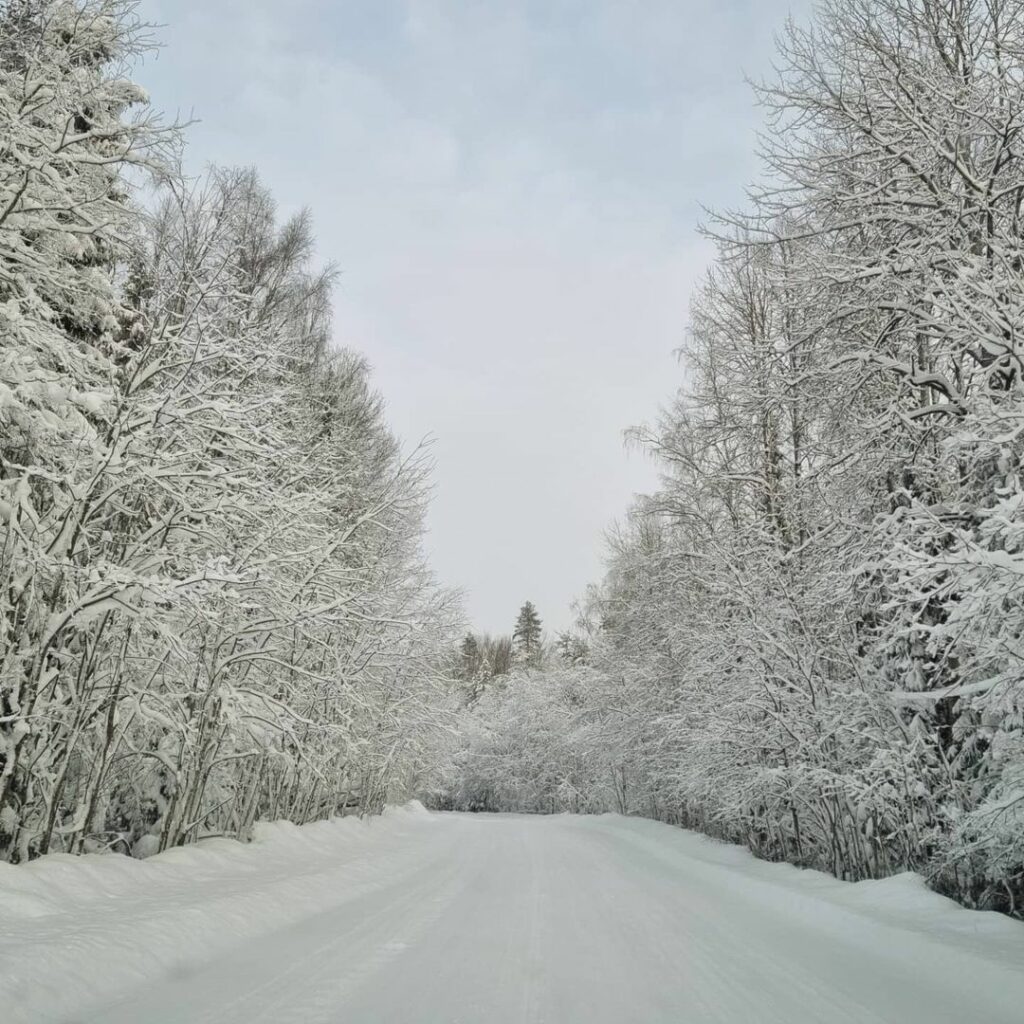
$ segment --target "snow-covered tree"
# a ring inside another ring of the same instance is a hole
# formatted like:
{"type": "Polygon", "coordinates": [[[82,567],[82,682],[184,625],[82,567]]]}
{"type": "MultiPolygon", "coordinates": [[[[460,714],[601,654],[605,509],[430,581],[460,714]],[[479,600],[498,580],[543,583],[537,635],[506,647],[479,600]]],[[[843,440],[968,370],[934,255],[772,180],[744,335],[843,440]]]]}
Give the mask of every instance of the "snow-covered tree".
{"type": "Polygon", "coordinates": [[[200,182],[184,183],[167,158],[175,134],[127,111],[145,97],[122,76],[145,36],[128,1],[42,0],[3,6],[1,105],[12,132],[0,144],[0,628],[0,855],[17,861],[49,850],[118,849],[143,854],[214,832],[245,836],[258,817],[310,820],[350,807],[371,811],[412,791],[435,765],[435,735],[445,727],[445,663],[459,609],[432,578],[419,547],[430,464],[426,450],[405,453],[391,433],[361,357],[330,349],[331,270],[313,266],[311,221],[304,213],[280,225],[272,199],[253,171],[216,171],[200,182]],[[156,172],[161,190],[146,212],[130,198],[139,169],[156,172]]]}
{"type": "Polygon", "coordinates": [[[82,680],[71,664],[90,661],[94,653],[84,635],[102,631],[124,591],[97,578],[98,567],[118,543],[108,529],[89,530],[88,525],[111,500],[108,488],[125,451],[118,427],[118,395],[124,389],[123,363],[131,346],[124,329],[127,318],[114,275],[128,255],[127,241],[138,218],[130,203],[126,171],[138,167],[163,176],[174,135],[145,111],[146,94],[125,77],[125,64],[145,48],[146,41],[125,0],[90,0],[80,3],[11,1],[0,7],[0,217],[0,586],[0,856],[25,857],[34,838],[22,829],[24,809],[43,798],[34,782],[51,758],[61,758],[47,705],[68,706],[82,680]]]}
{"type": "Polygon", "coordinates": [[[537,665],[542,655],[542,622],[533,604],[527,600],[520,608],[512,634],[513,655],[519,665],[537,665]]]}

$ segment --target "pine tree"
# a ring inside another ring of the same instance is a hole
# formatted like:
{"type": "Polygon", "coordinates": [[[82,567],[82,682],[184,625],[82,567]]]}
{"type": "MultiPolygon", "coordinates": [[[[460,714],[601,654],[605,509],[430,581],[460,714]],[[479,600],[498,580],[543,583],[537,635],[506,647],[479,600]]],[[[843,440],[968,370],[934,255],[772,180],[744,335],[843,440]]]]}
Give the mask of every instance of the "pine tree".
{"type": "Polygon", "coordinates": [[[473,633],[467,633],[460,647],[460,665],[459,670],[460,678],[466,681],[472,680],[481,664],[481,653],[479,644],[476,637],[473,633]]]}
{"type": "Polygon", "coordinates": [[[513,634],[514,657],[518,663],[533,666],[539,663],[542,649],[542,623],[532,603],[528,601],[520,608],[513,634]]]}

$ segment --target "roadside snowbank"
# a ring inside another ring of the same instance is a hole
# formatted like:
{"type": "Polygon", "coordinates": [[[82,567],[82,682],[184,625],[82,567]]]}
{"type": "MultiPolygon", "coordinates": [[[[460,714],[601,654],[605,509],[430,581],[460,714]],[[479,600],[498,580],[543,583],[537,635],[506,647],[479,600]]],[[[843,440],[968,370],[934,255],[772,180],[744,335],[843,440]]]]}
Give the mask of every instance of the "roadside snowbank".
{"type": "Polygon", "coordinates": [[[980,972],[997,965],[1011,968],[1018,977],[1024,999],[1024,925],[999,913],[971,910],[929,888],[923,876],[908,871],[887,878],[850,883],[820,871],[759,859],[743,846],[722,842],[701,834],[645,819],[606,814],[593,818],[595,830],[613,835],[667,864],[685,864],[688,876],[728,891],[728,899],[804,922],[823,939],[832,934],[851,939],[860,936],[875,943],[883,933],[904,946],[920,942],[933,949],[937,958],[948,957],[960,971],[973,958],[980,972]]]}
{"type": "Polygon", "coordinates": [[[386,884],[391,875],[412,868],[423,829],[436,821],[416,801],[373,818],[344,818],[298,826],[286,821],[256,825],[253,843],[243,844],[231,839],[210,839],[141,860],[115,855],[50,855],[18,867],[0,862],[0,1018],[7,1024],[64,1019],[97,998],[132,989],[154,978],[189,969],[249,938],[291,924],[323,908],[325,883],[344,867],[346,899],[386,884]]]}

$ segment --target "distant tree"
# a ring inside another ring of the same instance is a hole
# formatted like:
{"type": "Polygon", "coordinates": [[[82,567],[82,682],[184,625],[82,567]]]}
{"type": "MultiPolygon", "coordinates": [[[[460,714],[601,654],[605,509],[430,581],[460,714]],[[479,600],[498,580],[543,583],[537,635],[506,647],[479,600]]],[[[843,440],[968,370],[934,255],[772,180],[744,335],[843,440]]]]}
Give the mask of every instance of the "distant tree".
{"type": "Polygon", "coordinates": [[[484,648],[484,658],[488,666],[492,677],[507,674],[511,671],[513,662],[513,638],[506,634],[495,638],[485,637],[484,648]]]}
{"type": "Polygon", "coordinates": [[[467,681],[472,680],[477,674],[482,662],[482,655],[479,642],[473,633],[467,633],[460,646],[459,678],[467,681]]]}
{"type": "Polygon", "coordinates": [[[512,639],[510,635],[492,636],[486,633],[476,633],[468,632],[459,645],[456,657],[455,677],[466,685],[470,702],[476,699],[494,678],[510,673],[513,665],[512,639]]]}
{"type": "Polygon", "coordinates": [[[542,623],[533,604],[527,600],[521,608],[518,614],[512,640],[514,658],[519,664],[535,665],[539,662],[542,650],[542,623]]]}
{"type": "Polygon", "coordinates": [[[564,631],[558,634],[555,646],[562,660],[569,665],[585,663],[589,652],[589,647],[585,639],[579,635],[568,631],[564,631]]]}

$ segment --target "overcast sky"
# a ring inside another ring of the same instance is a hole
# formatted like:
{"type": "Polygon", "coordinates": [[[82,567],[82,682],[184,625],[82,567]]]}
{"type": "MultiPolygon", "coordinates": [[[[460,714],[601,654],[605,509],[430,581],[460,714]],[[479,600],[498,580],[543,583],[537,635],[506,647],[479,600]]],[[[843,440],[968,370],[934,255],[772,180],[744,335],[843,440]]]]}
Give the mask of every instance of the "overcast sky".
{"type": "Polygon", "coordinates": [[[683,340],[689,296],[710,256],[696,232],[702,205],[737,205],[756,172],[753,135],[761,117],[743,77],[769,73],[775,34],[790,10],[802,17],[810,0],[142,0],[141,15],[163,24],[164,52],[137,71],[157,107],[201,119],[189,132],[188,167],[198,172],[207,163],[256,165],[286,215],[305,205],[313,211],[321,257],[342,269],[336,301],[336,341],[367,354],[394,428],[409,445],[430,434],[437,464],[428,548],[441,580],[465,588],[468,613],[480,629],[507,632],[522,601],[532,599],[549,628],[568,625],[570,601],[601,574],[604,529],[657,480],[654,466],[622,445],[624,428],[652,418],[682,379],[673,352],[683,340]]]}

